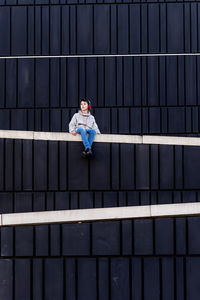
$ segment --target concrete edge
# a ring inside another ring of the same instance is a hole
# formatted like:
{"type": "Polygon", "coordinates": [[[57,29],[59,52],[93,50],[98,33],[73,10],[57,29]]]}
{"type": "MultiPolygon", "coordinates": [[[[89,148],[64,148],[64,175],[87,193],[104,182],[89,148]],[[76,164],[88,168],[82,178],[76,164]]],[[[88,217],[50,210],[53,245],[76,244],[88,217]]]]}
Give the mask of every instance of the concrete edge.
{"type": "MultiPolygon", "coordinates": [[[[96,135],[95,140],[95,142],[112,143],[132,143],[141,144],[142,142],[142,136],[136,135],[122,135],[104,134],[99,134],[101,135],[96,135]]],[[[51,132],[34,132],[34,140],[41,140],[60,141],[66,141],[79,142],[82,140],[81,139],[80,135],[73,136],[69,133],[51,132]]]]}
{"type": "Polygon", "coordinates": [[[192,216],[196,215],[196,216],[200,215],[200,203],[196,203],[195,202],[191,203],[185,203],[167,204],[155,205],[151,205],[151,217],[164,217],[183,216],[192,216]]]}
{"type": "Polygon", "coordinates": [[[167,136],[150,136],[144,135],[143,138],[143,144],[156,144],[169,145],[173,145],[190,146],[200,146],[200,138],[190,137],[185,137],[167,136]]]}
{"type": "Polygon", "coordinates": [[[199,52],[179,53],[173,52],[175,53],[140,53],[120,54],[90,54],[62,55],[33,55],[9,56],[0,56],[0,59],[36,59],[54,58],[86,58],[111,57],[158,57],[177,56],[199,56],[200,54],[199,52]]]}
{"type": "Polygon", "coordinates": [[[67,210],[35,212],[3,214],[1,216],[0,226],[17,226],[36,225],[53,224],[72,223],[83,222],[106,221],[122,220],[131,219],[153,218],[166,217],[195,216],[200,216],[200,203],[180,203],[178,204],[168,204],[156,205],[136,206],[122,207],[100,208],[87,209],[67,210]]]}
{"type": "Polygon", "coordinates": [[[114,220],[126,219],[146,217],[150,217],[150,206],[139,206],[137,207],[125,207],[103,208],[88,209],[66,210],[55,211],[35,212],[2,214],[2,226],[11,226],[30,225],[53,224],[62,223],[85,222],[99,221],[114,220]]]}
{"type": "MultiPolygon", "coordinates": [[[[110,143],[145,144],[171,145],[190,146],[200,146],[200,138],[190,137],[165,136],[151,136],[143,135],[145,136],[137,135],[104,134],[100,134],[95,136],[95,142],[106,143],[110,143]]],[[[81,142],[81,135],[73,136],[69,133],[65,132],[39,132],[29,131],[7,130],[0,130],[0,138],[11,139],[23,139],[34,140],[57,141],[64,141],[77,142],[81,142]]]]}
{"type": "Polygon", "coordinates": [[[33,139],[36,140],[41,140],[58,141],[81,141],[81,137],[79,135],[75,136],[73,136],[69,133],[61,132],[34,132],[33,139]]]}
{"type": "Polygon", "coordinates": [[[96,135],[95,140],[95,142],[113,143],[121,143],[138,144],[142,144],[143,141],[143,137],[139,135],[124,135],[106,134],[99,134],[101,135],[96,135]]]}
{"type": "Polygon", "coordinates": [[[34,132],[32,131],[26,131],[10,130],[0,130],[0,138],[15,139],[27,139],[29,140],[34,138],[34,132]]]}

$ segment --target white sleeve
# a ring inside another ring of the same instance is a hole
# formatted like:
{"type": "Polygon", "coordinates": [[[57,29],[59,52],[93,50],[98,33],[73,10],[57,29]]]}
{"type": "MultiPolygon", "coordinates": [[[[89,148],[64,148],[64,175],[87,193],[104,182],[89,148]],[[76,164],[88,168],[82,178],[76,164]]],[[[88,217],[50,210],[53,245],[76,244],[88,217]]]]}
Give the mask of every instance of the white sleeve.
{"type": "Polygon", "coordinates": [[[95,117],[94,119],[93,126],[92,127],[96,132],[98,135],[100,132],[100,131],[97,124],[95,120],[95,117]]]}
{"type": "Polygon", "coordinates": [[[77,114],[74,114],[69,124],[69,130],[70,134],[71,132],[76,131],[77,120],[76,115],[77,114]]]}

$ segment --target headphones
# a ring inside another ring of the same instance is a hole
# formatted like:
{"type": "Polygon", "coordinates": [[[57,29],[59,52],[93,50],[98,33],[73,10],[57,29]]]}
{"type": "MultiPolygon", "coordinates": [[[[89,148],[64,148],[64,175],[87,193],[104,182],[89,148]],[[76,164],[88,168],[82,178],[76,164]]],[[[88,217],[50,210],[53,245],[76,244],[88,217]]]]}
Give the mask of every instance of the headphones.
{"type": "Polygon", "coordinates": [[[80,103],[80,105],[82,101],[89,103],[88,104],[88,110],[92,110],[90,109],[92,108],[91,101],[87,99],[81,98],[80,103]]]}

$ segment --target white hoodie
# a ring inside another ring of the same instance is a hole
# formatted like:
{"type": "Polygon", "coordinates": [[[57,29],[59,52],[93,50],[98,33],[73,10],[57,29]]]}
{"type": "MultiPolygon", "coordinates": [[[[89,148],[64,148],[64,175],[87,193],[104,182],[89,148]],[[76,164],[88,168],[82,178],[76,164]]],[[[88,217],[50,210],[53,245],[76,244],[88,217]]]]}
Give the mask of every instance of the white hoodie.
{"type": "Polygon", "coordinates": [[[80,111],[79,112],[74,114],[69,124],[69,131],[70,133],[77,130],[78,128],[93,129],[97,132],[95,133],[100,133],[99,129],[96,123],[94,116],[91,115],[90,112],[86,114],[83,114],[80,109],[80,111]]]}

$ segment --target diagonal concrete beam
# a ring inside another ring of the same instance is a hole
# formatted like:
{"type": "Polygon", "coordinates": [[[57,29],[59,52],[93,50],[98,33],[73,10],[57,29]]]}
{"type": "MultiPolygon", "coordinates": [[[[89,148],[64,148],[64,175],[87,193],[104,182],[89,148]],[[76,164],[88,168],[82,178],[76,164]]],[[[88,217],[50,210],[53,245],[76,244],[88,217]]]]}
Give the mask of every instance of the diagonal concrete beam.
{"type": "Polygon", "coordinates": [[[190,146],[200,146],[200,138],[190,137],[185,137],[167,136],[149,136],[145,135],[144,134],[142,143],[145,144],[154,144],[171,145],[190,146]]]}
{"type": "MultiPolygon", "coordinates": [[[[151,144],[170,145],[191,146],[200,146],[200,138],[198,137],[163,136],[139,135],[131,135],[109,134],[103,134],[95,136],[95,142],[102,143],[112,143],[135,144],[151,144]]],[[[58,141],[77,142],[81,142],[81,135],[73,136],[69,133],[61,132],[39,132],[29,131],[7,130],[0,130],[0,138],[5,139],[22,139],[35,140],[58,141]]]]}
{"type": "Polygon", "coordinates": [[[0,59],[10,59],[8,60],[17,59],[44,59],[67,58],[99,58],[104,57],[102,58],[117,57],[159,57],[178,56],[200,56],[200,53],[198,52],[188,52],[186,53],[144,53],[116,54],[83,54],[55,55],[25,55],[11,56],[13,55],[7,56],[0,56],[0,59]]]}
{"type": "Polygon", "coordinates": [[[72,223],[83,222],[106,221],[124,220],[131,219],[156,218],[167,217],[199,216],[200,216],[200,203],[193,203],[166,204],[158,205],[135,206],[123,207],[98,208],[90,209],[65,210],[55,211],[32,212],[22,213],[18,213],[4,214],[0,215],[0,226],[17,226],[36,225],[53,224],[72,223]]]}

